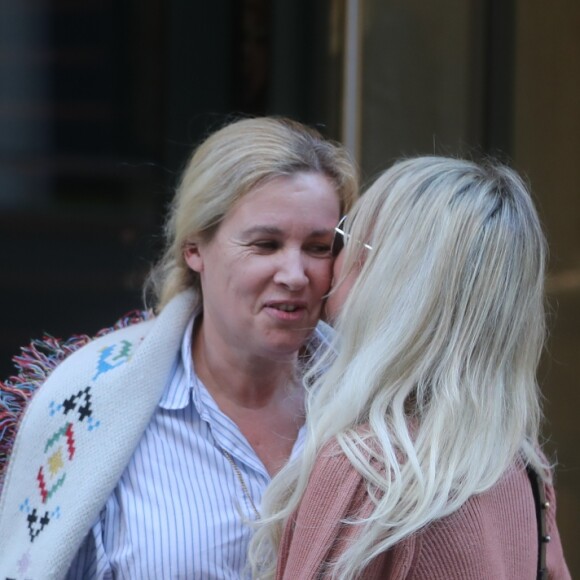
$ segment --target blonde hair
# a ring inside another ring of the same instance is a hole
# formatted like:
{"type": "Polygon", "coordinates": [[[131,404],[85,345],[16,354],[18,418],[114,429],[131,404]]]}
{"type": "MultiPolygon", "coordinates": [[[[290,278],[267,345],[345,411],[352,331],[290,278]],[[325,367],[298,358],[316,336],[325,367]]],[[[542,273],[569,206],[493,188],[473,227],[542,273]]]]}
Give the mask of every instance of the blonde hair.
{"type": "Polygon", "coordinates": [[[338,349],[327,371],[316,379],[308,395],[308,435],[303,455],[276,475],[263,500],[263,526],[256,532],[251,549],[251,560],[257,577],[271,578],[283,526],[299,504],[320,449],[334,438],[366,482],[376,507],[370,517],[358,523],[362,530],[336,562],[328,563],[328,572],[341,579],[358,578],[373,558],[434,520],[456,511],[469,497],[492,487],[518,456],[547,476],[543,460],[537,449],[541,414],[536,372],[545,337],[544,286],[546,243],[539,220],[526,186],[512,169],[490,162],[481,163],[438,157],[422,157],[399,162],[382,174],[354,206],[345,224],[352,242],[346,244],[343,271],[363,265],[336,322],[338,349]],[[372,251],[355,241],[369,243],[372,251]]]}
{"type": "Polygon", "coordinates": [[[299,172],[313,172],[325,175],[334,184],[343,212],[349,210],[358,193],[357,172],[345,149],[337,144],[323,138],[316,130],[286,118],[265,117],[238,120],[227,125],[208,137],[195,151],[185,170],[171,206],[165,229],[165,250],[161,259],[153,269],[146,284],[145,294],[152,296],[155,309],[159,311],[178,293],[188,288],[195,289],[200,303],[202,299],[198,274],[189,269],[183,257],[183,245],[196,235],[207,241],[211,239],[224,217],[237,201],[254,188],[268,180],[283,176],[291,176],[299,172]]]}

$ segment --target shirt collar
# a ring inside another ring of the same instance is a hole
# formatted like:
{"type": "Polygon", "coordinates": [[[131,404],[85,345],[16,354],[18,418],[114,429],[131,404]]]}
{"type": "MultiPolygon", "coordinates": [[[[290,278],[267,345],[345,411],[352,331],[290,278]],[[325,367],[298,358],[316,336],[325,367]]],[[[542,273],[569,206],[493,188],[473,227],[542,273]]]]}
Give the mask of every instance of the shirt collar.
{"type": "Polygon", "coordinates": [[[175,360],[169,383],[159,403],[160,407],[167,410],[176,410],[185,408],[189,403],[190,391],[195,377],[192,356],[192,338],[195,320],[198,313],[194,313],[186,326],[184,334],[181,343],[181,348],[175,360]]]}
{"type": "Polygon", "coordinates": [[[176,357],[170,381],[159,403],[160,407],[166,410],[178,410],[186,408],[191,401],[202,419],[210,421],[211,415],[216,413],[221,414],[216,403],[196,374],[192,354],[192,340],[198,312],[195,312],[187,324],[183,336],[179,353],[176,357]]]}

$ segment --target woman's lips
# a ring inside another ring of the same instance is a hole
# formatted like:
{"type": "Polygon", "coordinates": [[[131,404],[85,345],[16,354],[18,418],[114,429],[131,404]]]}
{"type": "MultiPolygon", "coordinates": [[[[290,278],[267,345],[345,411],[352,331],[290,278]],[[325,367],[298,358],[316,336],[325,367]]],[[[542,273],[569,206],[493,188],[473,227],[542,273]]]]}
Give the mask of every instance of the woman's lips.
{"type": "Polygon", "coordinates": [[[287,321],[298,321],[303,319],[306,313],[306,306],[304,302],[281,301],[279,302],[271,302],[266,304],[265,308],[271,316],[278,320],[287,321]]]}

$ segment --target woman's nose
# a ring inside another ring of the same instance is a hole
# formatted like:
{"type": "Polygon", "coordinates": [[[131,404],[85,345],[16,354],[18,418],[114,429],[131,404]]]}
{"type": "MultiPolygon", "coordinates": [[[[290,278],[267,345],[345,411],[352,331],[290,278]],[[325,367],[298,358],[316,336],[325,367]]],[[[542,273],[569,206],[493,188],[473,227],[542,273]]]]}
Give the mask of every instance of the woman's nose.
{"type": "Polygon", "coordinates": [[[308,276],[307,276],[302,252],[296,251],[291,251],[284,254],[281,258],[276,272],[274,276],[274,280],[277,284],[281,284],[294,291],[304,288],[308,283],[308,276]]]}

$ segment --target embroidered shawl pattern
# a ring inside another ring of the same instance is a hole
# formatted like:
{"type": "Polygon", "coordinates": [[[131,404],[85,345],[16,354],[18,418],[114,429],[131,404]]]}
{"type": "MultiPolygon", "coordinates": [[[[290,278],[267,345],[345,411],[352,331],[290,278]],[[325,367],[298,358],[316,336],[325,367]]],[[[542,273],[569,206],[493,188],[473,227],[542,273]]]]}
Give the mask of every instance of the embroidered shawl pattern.
{"type": "Polygon", "coordinates": [[[84,335],[62,343],[51,337],[31,343],[16,360],[20,372],[3,385],[0,422],[3,444],[1,462],[9,460],[1,475],[4,481],[0,494],[0,579],[29,580],[58,579],[64,577],[77,550],[118,481],[155,410],[170,375],[185,327],[193,311],[194,298],[192,292],[184,292],[173,299],[157,317],[140,322],[145,316],[135,313],[92,340],[84,335]]]}

